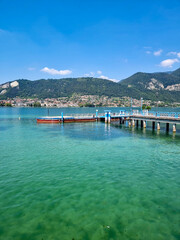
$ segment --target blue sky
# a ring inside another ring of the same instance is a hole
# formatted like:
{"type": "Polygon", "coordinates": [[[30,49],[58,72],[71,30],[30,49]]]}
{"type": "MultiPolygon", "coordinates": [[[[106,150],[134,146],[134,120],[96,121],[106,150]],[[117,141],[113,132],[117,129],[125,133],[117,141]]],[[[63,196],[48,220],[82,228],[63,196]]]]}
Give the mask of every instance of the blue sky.
{"type": "Polygon", "coordinates": [[[87,76],[102,77],[114,80],[120,80],[140,71],[147,72],[154,72],[176,70],[180,65],[180,0],[174,0],[76,0],[50,0],[52,1],[40,0],[23,1],[17,0],[0,0],[0,83],[17,79],[22,78],[33,80],[45,78],[80,77],[87,76]]]}

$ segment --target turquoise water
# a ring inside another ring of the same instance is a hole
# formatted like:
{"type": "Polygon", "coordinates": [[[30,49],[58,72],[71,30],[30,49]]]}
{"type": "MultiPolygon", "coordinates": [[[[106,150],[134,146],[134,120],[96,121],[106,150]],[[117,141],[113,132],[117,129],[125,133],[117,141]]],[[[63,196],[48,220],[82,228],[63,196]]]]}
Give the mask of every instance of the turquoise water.
{"type": "MultiPolygon", "coordinates": [[[[0,108],[0,239],[5,240],[87,240],[115,239],[122,240],[175,240],[180,239],[180,154],[180,133],[166,135],[163,129],[160,133],[152,132],[151,128],[144,130],[116,125],[109,125],[102,123],[71,123],[62,125],[58,124],[37,124],[35,117],[48,114],[46,109],[36,109],[0,108]]],[[[62,111],[66,113],[92,112],[96,109],[51,109],[49,114],[56,115],[62,111]]],[[[103,112],[104,108],[98,110],[103,112]]]]}

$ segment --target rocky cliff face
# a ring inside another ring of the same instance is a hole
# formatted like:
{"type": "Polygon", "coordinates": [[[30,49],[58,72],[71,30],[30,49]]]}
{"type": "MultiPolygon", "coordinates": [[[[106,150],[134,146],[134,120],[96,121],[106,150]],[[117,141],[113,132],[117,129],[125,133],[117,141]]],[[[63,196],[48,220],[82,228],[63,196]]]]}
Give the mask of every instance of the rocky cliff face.
{"type": "Polygon", "coordinates": [[[180,84],[177,84],[169,85],[165,88],[163,84],[156,79],[154,78],[150,79],[152,80],[144,87],[150,90],[161,90],[163,89],[169,91],[180,91],[180,84]]]}
{"type": "Polygon", "coordinates": [[[10,87],[11,88],[15,88],[15,87],[19,88],[19,84],[18,81],[12,81],[14,82],[10,82],[0,85],[0,95],[2,95],[6,94],[10,87]]]}
{"type": "Polygon", "coordinates": [[[166,91],[180,91],[179,84],[180,86],[180,68],[175,71],[170,72],[150,73],[146,73],[140,72],[133,75],[119,82],[120,83],[127,86],[128,87],[132,88],[133,87],[138,89],[142,91],[144,87],[144,90],[159,91],[165,90],[166,91]]]}
{"type": "Polygon", "coordinates": [[[157,80],[158,79],[152,78],[150,82],[149,81],[148,85],[144,86],[148,89],[151,90],[155,90],[164,89],[164,85],[157,80]]]}
{"type": "Polygon", "coordinates": [[[173,91],[180,91],[180,84],[173,84],[175,85],[170,85],[166,87],[166,90],[173,91]]]}

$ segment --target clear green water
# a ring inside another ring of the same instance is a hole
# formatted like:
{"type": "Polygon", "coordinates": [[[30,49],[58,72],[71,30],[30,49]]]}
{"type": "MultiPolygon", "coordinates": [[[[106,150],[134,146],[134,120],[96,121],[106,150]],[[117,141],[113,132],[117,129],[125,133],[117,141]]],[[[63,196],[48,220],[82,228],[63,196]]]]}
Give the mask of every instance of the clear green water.
{"type": "MultiPolygon", "coordinates": [[[[40,109],[14,109],[0,108],[0,240],[73,240],[99,240],[103,239],[134,240],[173,240],[180,239],[180,136],[171,134],[166,135],[162,129],[161,134],[153,133],[150,128],[145,131],[112,125],[106,125],[102,123],[81,123],[58,125],[36,124],[35,116],[45,115],[48,110],[40,109]],[[17,119],[21,115],[21,120],[17,119]]],[[[65,109],[64,112],[95,111],[91,109],[65,109]]],[[[57,114],[60,110],[54,109],[52,114],[57,114]]]]}

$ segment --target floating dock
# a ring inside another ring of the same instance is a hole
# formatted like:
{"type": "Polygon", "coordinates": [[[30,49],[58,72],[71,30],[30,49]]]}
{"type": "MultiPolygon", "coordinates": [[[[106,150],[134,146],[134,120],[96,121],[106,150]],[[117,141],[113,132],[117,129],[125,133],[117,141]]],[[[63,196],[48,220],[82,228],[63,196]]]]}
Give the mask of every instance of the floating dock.
{"type": "Polygon", "coordinates": [[[61,117],[53,117],[47,116],[49,117],[43,117],[37,118],[37,123],[65,123],[80,122],[95,122],[96,120],[96,118],[94,117],[87,117],[89,116],[83,117],[84,116],[80,117],[73,117],[69,116],[61,117]]]}
{"type": "Polygon", "coordinates": [[[62,116],[49,116],[41,117],[37,118],[37,123],[56,123],[81,122],[92,122],[99,121],[108,122],[115,121],[119,120],[122,115],[125,119],[126,118],[129,116],[129,113],[124,111],[120,111],[119,113],[115,113],[111,114],[111,111],[107,110],[103,113],[98,115],[98,113],[96,110],[96,114],[85,114],[87,115],[81,114],[69,116],[64,116],[62,112],[61,115],[62,116]]]}

